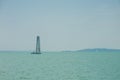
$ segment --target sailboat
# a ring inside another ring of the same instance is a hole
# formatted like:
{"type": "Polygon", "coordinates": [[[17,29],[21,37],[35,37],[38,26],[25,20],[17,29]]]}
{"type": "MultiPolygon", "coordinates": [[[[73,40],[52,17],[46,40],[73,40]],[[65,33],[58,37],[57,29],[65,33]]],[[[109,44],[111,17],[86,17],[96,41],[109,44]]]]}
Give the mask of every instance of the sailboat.
{"type": "Polygon", "coordinates": [[[33,54],[41,54],[40,43],[40,38],[41,37],[37,36],[36,43],[36,51],[34,52],[31,53],[33,54]]]}

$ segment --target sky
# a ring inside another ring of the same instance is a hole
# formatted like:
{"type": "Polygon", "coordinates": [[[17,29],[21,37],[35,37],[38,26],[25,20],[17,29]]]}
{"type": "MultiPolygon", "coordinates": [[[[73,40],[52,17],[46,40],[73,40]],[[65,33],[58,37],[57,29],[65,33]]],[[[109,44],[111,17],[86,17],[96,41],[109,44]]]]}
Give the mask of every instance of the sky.
{"type": "Polygon", "coordinates": [[[51,51],[72,50],[77,50],[89,48],[107,48],[120,49],[120,0],[0,0],[0,50],[35,50],[36,38],[37,34],[38,35],[40,36],[41,48],[42,51],[51,51]]]}

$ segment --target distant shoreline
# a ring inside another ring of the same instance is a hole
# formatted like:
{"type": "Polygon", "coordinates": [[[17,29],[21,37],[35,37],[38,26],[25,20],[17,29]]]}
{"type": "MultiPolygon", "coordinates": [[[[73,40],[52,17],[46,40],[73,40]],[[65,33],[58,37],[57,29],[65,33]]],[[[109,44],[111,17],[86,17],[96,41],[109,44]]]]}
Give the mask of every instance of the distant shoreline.
{"type": "MultiPolygon", "coordinates": [[[[120,52],[120,49],[114,49],[100,48],[91,48],[93,49],[88,49],[74,50],[70,50],[56,51],[41,51],[44,52],[120,52]]],[[[34,52],[31,50],[27,51],[23,50],[25,51],[19,50],[0,50],[0,52],[34,52]]]]}

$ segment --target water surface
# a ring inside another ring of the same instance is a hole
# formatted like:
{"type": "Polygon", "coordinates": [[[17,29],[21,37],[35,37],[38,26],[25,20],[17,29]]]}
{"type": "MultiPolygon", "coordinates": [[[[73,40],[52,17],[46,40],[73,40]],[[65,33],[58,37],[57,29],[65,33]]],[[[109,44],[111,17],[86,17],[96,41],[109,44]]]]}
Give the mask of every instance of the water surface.
{"type": "Polygon", "coordinates": [[[48,52],[41,54],[31,54],[28,52],[11,52],[7,51],[9,52],[0,52],[0,80],[120,80],[120,53],[104,53],[106,52],[101,53],[95,52],[97,53],[93,53],[71,52],[48,52]]]}

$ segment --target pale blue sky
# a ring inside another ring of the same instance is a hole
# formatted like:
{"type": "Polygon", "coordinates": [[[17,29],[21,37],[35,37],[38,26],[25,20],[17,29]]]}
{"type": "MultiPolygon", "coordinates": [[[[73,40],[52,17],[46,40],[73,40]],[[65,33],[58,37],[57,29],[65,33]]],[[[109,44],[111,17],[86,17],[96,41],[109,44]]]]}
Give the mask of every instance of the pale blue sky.
{"type": "Polygon", "coordinates": [[[44,50],[54,51],[65,50],[75,50],[87,48],[115,48],[120,49],[120,0],[0,0],[0,50],[34,50],[35,48],[36,35],[40,35],[41,39],[41,49],[44,50]]]}

